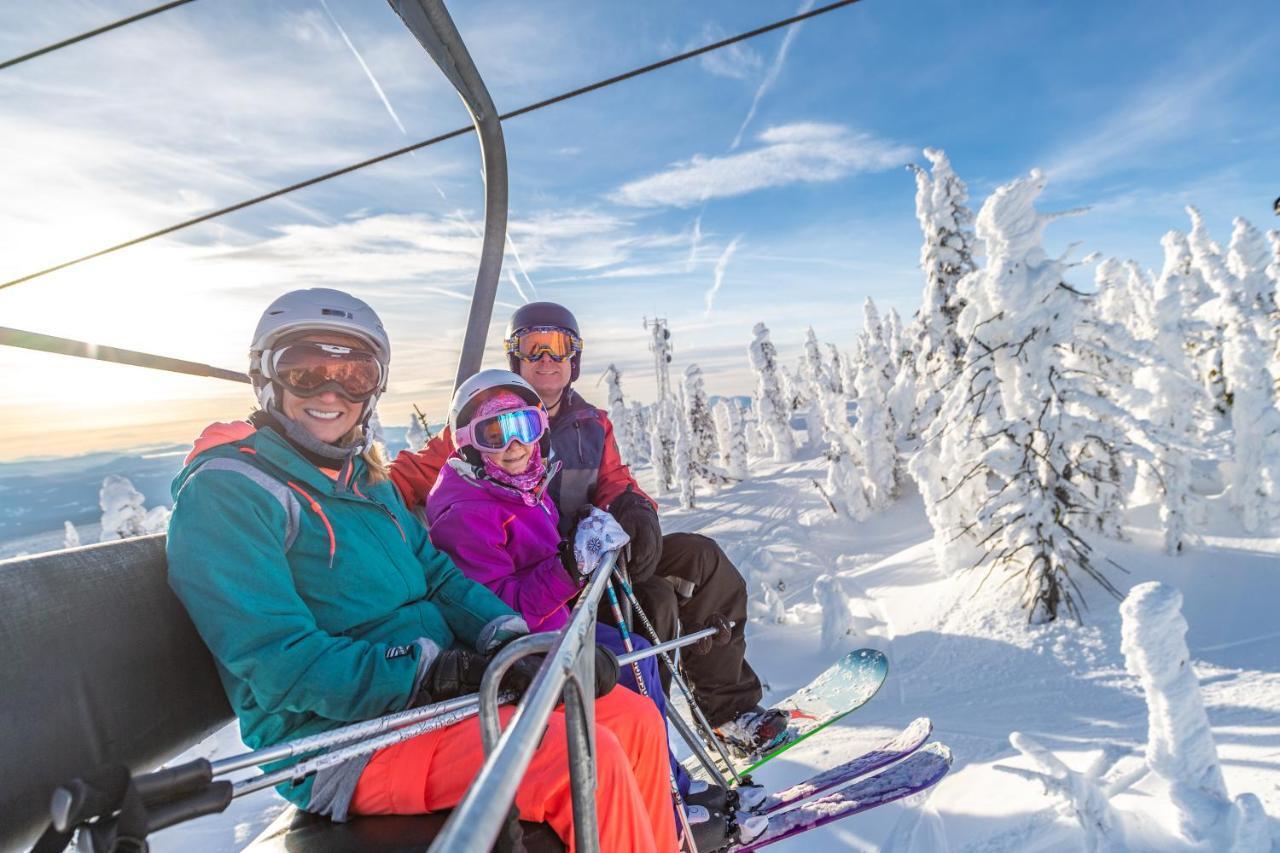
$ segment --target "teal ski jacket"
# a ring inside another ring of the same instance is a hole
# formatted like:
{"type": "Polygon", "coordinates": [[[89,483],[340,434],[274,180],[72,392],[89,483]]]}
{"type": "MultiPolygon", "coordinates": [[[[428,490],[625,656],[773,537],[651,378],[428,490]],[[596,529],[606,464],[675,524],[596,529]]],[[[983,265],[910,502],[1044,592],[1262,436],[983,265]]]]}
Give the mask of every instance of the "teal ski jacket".
{"type": "MultiPolygon", "coordinates": [[[[370,485],[363,461],[358,458],[346,477],[335,481],[300,455],[279,433],[240,422],[207,427],[173,485],[174,505],[167,540],[169,581],[215,659],[222,683],[248,746],[259,748],[407,708],[423,675],[440,651],[457,642],[485,652],[528,629],[511,609],[485,587],[466,578],[446,555],[433,547],[422,524],[404,506],[390,480],[370,485]]],[[[311,799],[311,778],[299,784],[281,786],[281,793],[305,809],[311,799]]]]}

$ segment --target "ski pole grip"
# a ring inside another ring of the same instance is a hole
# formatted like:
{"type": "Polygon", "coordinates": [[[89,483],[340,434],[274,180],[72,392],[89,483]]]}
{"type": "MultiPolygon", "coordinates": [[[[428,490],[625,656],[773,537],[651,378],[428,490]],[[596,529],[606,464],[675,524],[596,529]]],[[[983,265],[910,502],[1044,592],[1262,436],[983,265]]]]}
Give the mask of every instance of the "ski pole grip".
{"type": "Polygon", "coordinates": [[[151,833],[179,823],[205,815],[219,813],[225,810],[231,801],[234,787],[231,782],[223,780],[208,784],[206,788],[185,798],[164,803],[148,810],[147,831],[151,833]]]}
{"type": "Polygon", "coordinates": [[[149,804],[190,793],[208,784],[212,779],[212,767],[209,759],[201,758],[184,764],[142,775],[134,778],[134,785],[143,802],[149,804]]]}

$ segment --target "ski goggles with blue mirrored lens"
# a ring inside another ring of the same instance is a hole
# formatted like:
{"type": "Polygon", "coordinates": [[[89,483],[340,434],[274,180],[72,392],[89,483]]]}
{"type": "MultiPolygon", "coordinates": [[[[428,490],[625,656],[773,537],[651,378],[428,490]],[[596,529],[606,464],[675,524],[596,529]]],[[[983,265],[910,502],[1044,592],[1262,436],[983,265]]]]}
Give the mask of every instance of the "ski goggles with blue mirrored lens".
{"type": "Polygon", "coordinates": [[[269,368],[263,372],[270,379],[279,383],[287,390],[300,397],[310,397],[332,390],[351,402],[365,402],[382,388],[385,378],[385,368],[371,352],[343,346],[313,342],[298,342],[264,354],[264,362],[269,368]]]}
{"type": "Polygon", "coordinates": [[[544,409],[538,406],[527,406],[521,408],[478,419],[458,430],[455,440],[458,447],[472,446],[484,451],[493,452],[505,450],[515,440],[527,445],[535,443],[543,436],[549,427],[548,417],[544,409]]]}
{"type": "Polygon", "coordinates": [[[562,362],[582,352],[583,342],[578,336],[563,328],[539,326],[520,330],[505,341],[506,352],[521,360],[531,362],[539,360],[544,353],[554,361],[562,362]]]}

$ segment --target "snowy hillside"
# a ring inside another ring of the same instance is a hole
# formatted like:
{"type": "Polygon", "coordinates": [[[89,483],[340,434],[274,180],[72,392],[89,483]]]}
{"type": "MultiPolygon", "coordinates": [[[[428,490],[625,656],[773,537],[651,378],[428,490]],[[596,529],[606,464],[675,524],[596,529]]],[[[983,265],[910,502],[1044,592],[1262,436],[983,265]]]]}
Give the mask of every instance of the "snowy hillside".
{"type": "MultiPolygon", "coordinates": [[[[812,484],[826,469],[822,459],[788,465],[760,465],[752,480],[709,496],[693,511],[663,508],[666,529],[696,530],[715,537],[747,576],[756,607],[748,632],[749,655],[777,698],[804,684],[837,655],[822,649],[822,612],[814,598],[814,580],[831,573],[849,597],[854,632],[844,645],[883,649],[890,658],[890,678],[876,698],[833,733],[797,747],[758,775],[768,785],[785,785],[891,734],[919,714],[933,718],[936,738],[952,746],[956,760],[951,775],[919,802],[887,806],[779,848],[920,851],[1081,850],[1082,830],[1038,784],[996,769],[998,765],[1031,767],[1008,743],[1011,731],[1027,732],[1081,771],[1105,751],[1119,758],[1116,773],[1140,767],[1147,736],[1147,710],[1136,679],[1125,672],[1118,603],[1093,584],[1082,587],[1088,605],[1083,628],[1064,622],[1031,627],[1010,597],[974,593],[981,573],[946,575],[936,567],[929,524],[917,495],[907,494],[889,510],[862,524],[835,517],[812,484]],[[781,625],[765,602],[765,589],[778,592],[786,612],[781,625]]],[[[1225,511],[1213,519],[1202,547],[1179,558],[1166,557],[1152,507],[1132,512],[1128,543],[1105,542],[1105,550],[1128,574],[1115,573],[1123,591],[1140,582],[1158,579],[1182,590],[1190,647],[1229,793],[1255,792],[1268,812],[1272,837],[1280,839],[1280,630],[1274,603],[1280,600],[1280,539],[1245,535],[1225,511]]],[[[1172,813],[1155,779],[1149,776],[1112,804],[1135,820],[1129,849],[1169,850],[1172,813]]]]}
{"type": "MultiPolygon", "coordinates": [[[[1006,597],[973,594],[980,574],[945,575],[935,566],[929,525],[918,496],[910,493],[874,519],[859,524],[833,515],[812,482],[823,477],[826,461],[818,458],[787,464],[756,463],[751,479],[700,497],[697,510],[683,510],[664,499],[665,529],[697,531],[716,537],[749,580],[754,608],[748,630],[749,656],[776,699],[805,684],[839,654],[822,646],[822,612],[814,597],[815,579],[830,573],[848,597],[852,632],[839,647],[871,646],[885,651],[890,661],[889,681],[876,697],[835,729],[798,746],[756,775],[769,787],[783,787],[887,737],[918,715],[933,718],[936,738],[954,749],[955,769],[933,792],[901,804],[889,805],[776,847],[778,851],[852,850],[935,851],[1076,851],[1082,849],[1083,831],[1038,784],[996,768],[1032,766],[1009,745],[1010,732],[1024,731],[1081,771],[1103,753],[1118,760],[1116,774],[1140,767],[1147,736],[1147,710],[1136,678],[1124,672],[1118,604],[1095,585],[1082,588],[1088,607],[1083,628],[1064,621],[1028,628],[1025,613],[1006,597]],[[786,614],[780,624],[770,604],[775,592],[786,614]]],[[[1150,507],[1132,512],[1128,543],[1106,542],[1107,552],[1126,570],[1121,587],[1161,579],[1183,591],[1189,643],[1229,793],[1255,792],[1268,813],[1271,836],[1280,840],[1280,626],[1274,611],[1280,596],[1280,539],[1245,535],[1225,511],[1212,518],[1203,546],[1179,558],[1167,557],[1150,507]]],[[[236,801],[229,813],[165,831],[155,838],[156,850],[235,849],[266,826],[281,806],[272,793],[236,801]]],[[[1158,781],[1150,775],[1112,803],[1132,823],[1129,850],[1212,849],[1170,845],[1174,815],[1158,781]]],[[[220,755],[239,748],[230,731],[215,744],[220,755]]],[[[651,486],[652,470],[643,469],[640,483],[651,486]]]]}

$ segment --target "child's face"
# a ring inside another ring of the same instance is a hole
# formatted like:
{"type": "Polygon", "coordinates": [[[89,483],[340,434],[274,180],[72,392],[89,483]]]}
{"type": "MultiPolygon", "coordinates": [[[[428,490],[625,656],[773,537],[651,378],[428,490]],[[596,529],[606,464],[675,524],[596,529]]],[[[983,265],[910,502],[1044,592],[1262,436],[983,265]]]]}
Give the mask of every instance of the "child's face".
{"type": "Polygon", "coordinates": [[[508,473],[514,475],[524,474],[531,459],[531,447],[515,439],[504,451],[482,451],[483,456],[508,473]]]}

